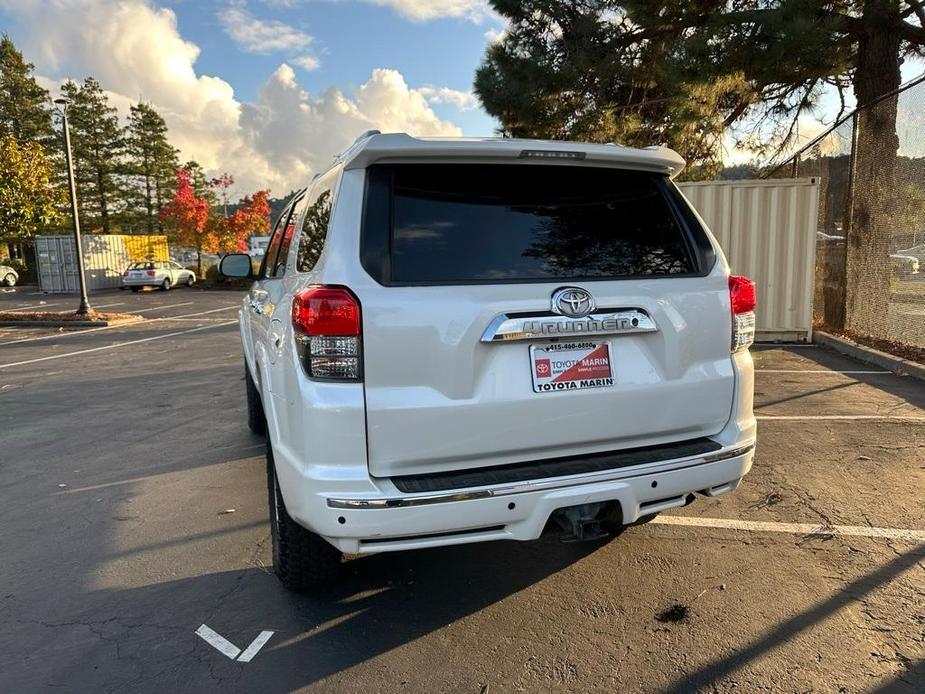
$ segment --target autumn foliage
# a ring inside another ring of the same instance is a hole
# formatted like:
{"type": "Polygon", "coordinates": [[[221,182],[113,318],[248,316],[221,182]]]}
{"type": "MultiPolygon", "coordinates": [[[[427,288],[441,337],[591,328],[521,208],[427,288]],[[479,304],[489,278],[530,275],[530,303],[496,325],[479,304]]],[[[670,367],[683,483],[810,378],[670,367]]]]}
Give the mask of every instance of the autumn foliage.
{"type": "Polygon", "coordinates": [[[201,276],[201,257],[203,252],[214,252],[218,250],[218,240],[211,228],[210,222],[211,208],[208,201],[203,197],[197,196],[192,183],[190,173],[181,167],[176,170],[177,189],[173,198],[160,212],[160,218],[168,224],[179,244],[194,247],[197,252],[197,273],[201,276]]]}
{"type": "MultiPolygon", "coordinates": [[[[202,275],[202,253],[246,251],[248,247],[247,240],[250,235],[263,235],[268,232],[270,209],[268,200],[269,190],[261,190],[244,198],[231,216],[216,213],[205,194],[197,195],[195,184],[189,171],[181,167],[176,170],[176,192],[173,198],[160,212],[161,218],[169,227],[178,245],[195,248],[197,252],[197,274],[202,275]]],[[[234,180],[227,174],[220,178],[213,179],[212,184],[224,189],[234,180]]]]}
{"type": "Polygon", "coordinates": [[[241,251],[246,252],[248,248],[248,237],[252,235],[264,235],[268,233],[269,229],[270,206],[268,200],[269,190],[259,190],[251,196],[245,196],[237,210],[229,217],[225,217],[218,220],[217,233],[220,250],[227,251],[241,251]]]}

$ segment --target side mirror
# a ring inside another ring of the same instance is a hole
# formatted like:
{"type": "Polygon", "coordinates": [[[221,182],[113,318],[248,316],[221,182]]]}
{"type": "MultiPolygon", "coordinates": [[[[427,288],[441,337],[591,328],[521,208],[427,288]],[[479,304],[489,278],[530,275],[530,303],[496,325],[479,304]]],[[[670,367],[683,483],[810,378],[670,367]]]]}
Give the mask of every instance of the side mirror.
{"type": "Polygon", "coordinates": [[[228,254],[221,259],[219,265],[219,273],[225,277],[234,278],[249,278],[253,277],[253,272],[250,255],[245,254],[228,254]]]}

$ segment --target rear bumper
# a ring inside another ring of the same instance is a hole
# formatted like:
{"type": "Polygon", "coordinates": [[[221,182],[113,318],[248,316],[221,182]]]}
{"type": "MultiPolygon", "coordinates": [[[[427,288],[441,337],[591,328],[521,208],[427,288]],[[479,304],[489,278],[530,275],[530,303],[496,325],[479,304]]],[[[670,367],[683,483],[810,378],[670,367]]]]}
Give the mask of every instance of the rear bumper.
{"type": "Polygon", "coordinates": [[[299,522],[346,553],[362,553],[408,549],[501,539],[528,540],[539,538],[553,510],[586,503],[619,501],[625,523],[632,523],[641,516],[685,505],[686,496],[696,491],[713,497],[734,490],[751,467],[755,442],[747,441],[706,455],[584,475],[521,482],[513,484],[422,494],[400,494],[389,481],[368,481],[379,493],[340,493],[320,492],[326,482],[307,477],[305,472],[277,465],[289,513],[299,522]]]}
{"type": "Polygon", "coordinates": [[[133,279],[123,278],[121,282],[123,287],[140,286],[161,286],[163,279],[152,278],[138,279],[133,279]]]}

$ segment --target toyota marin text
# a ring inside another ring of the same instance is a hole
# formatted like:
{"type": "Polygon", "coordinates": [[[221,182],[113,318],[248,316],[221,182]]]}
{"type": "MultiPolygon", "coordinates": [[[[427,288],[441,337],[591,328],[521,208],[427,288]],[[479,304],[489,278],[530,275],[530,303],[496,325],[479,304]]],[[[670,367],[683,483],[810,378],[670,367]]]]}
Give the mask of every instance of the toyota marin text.
{"type": "Polygon", "coordinates": [[[274,569],[288,589],[306,590],[334,580],[344,553],[367,553],[492,540],[531,540],[554,528],[567,540],[601,539],[692,501],[695,494],[715,496],[734,490],[751,466],[756,437],[751,346],[755,329],[755,285],[732,274],[714,237],[672,182],[685,162],[669,149],[510,139],[426,139],[370,131],[294,197],[277,222],[259,271],[245,254],[224,257],[221,272],[255,280],[240,309],[249,426],[267,437],[267,466],[274,569]]]}

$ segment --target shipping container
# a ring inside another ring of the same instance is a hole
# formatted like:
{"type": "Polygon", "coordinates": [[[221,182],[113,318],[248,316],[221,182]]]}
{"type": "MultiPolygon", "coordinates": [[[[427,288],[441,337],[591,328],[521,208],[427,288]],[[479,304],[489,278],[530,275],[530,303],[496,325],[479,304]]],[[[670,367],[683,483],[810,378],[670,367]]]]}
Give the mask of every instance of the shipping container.
{"type": "Polygon", "coordinates": [[[819,196],[819,178],[740,180],[678,183],[679,187],[707,224],[721,245],[734,273],[748,276],[756,282],[758,297],[756,334],[759,340],[811,341],[812,329],[817,216],[819,196]]]}
{"type": "MultiPolygon", "coordinates": [[[[88,291],[120,287],[122,273],[131,262],[142,259],[169,260],[166,236],[90,235],[83,235],[82,240],[86,283],[88,291]]],[[[35,246],[40,289],[50,293],[75,293],[79,291],[75,246],[73,236],[36,236],[35,246]]]]}

